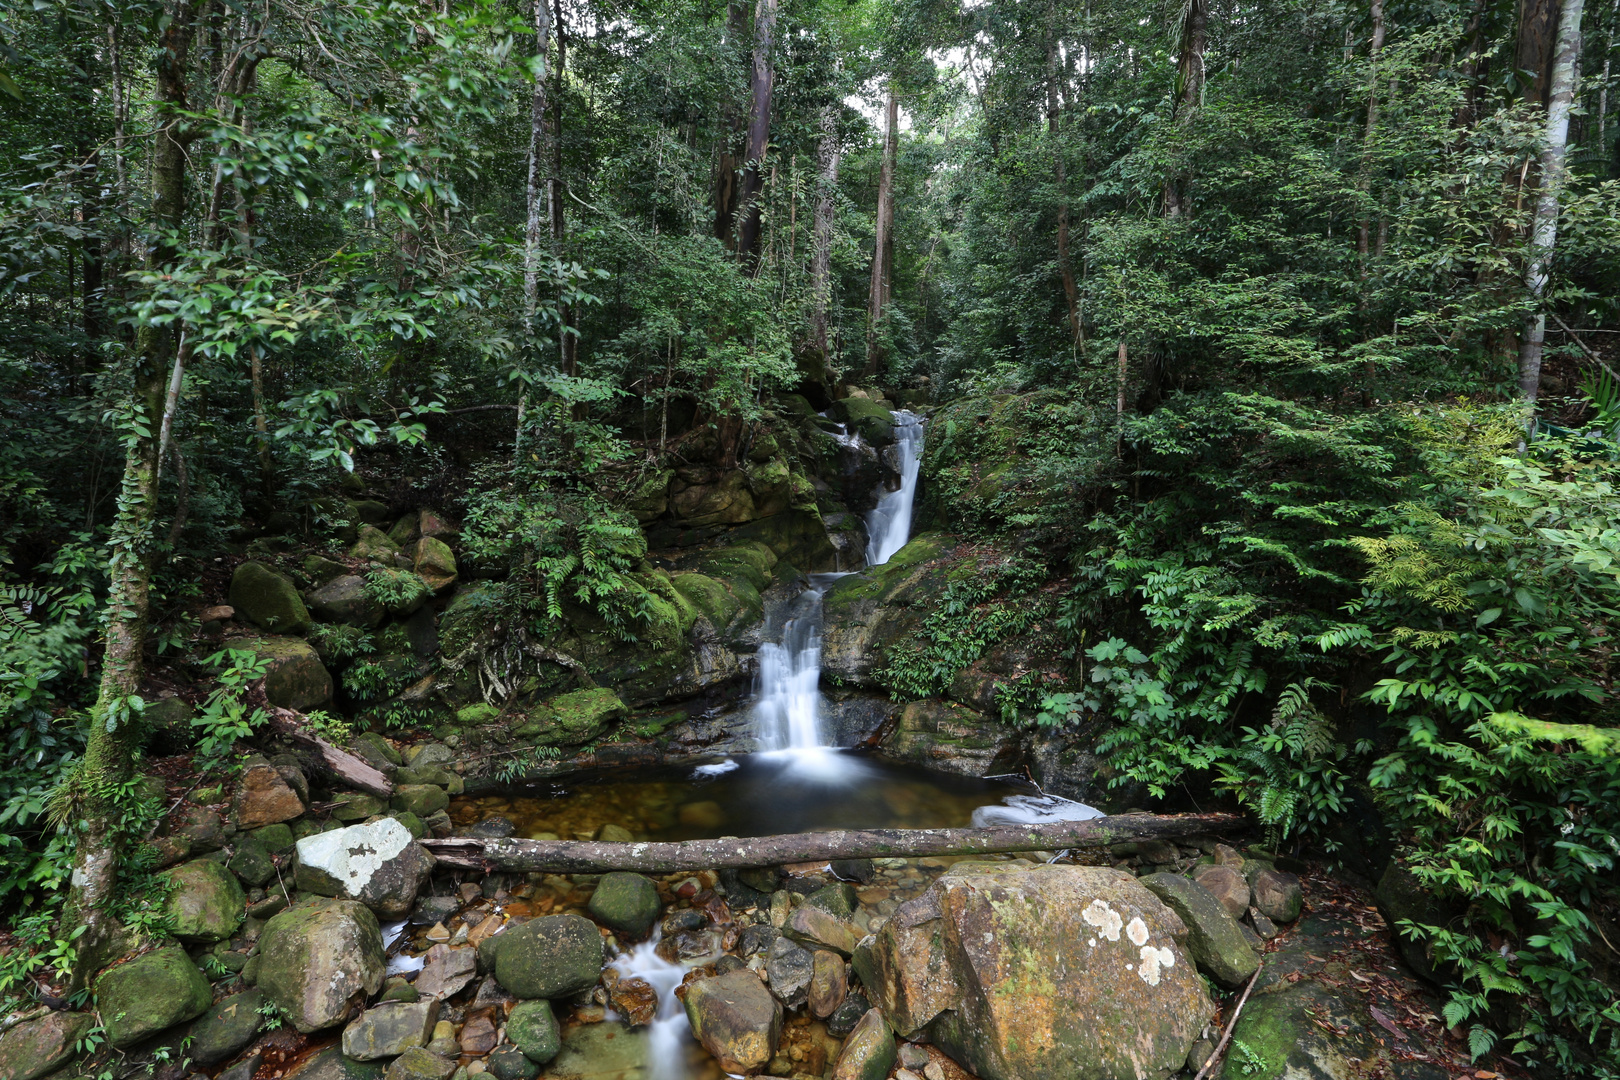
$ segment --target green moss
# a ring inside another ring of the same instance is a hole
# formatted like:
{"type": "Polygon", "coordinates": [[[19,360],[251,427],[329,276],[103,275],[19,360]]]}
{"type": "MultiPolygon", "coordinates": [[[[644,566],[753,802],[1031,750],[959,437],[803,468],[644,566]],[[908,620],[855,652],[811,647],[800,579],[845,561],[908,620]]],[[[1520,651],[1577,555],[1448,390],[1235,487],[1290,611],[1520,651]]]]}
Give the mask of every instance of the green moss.
{"type": "Polygon", "coordinates": [[[465,727],[474,727],[483,725],[493,721],[499,716],[499,710],[487,703],[479,702],[464,707],[458,710],[455,715],[457,725],[465,727]]]}
{"type": "Polygon", "coordinates": [[[743,608],[745,604],[720,581],[706,575],[697,573],[684,573],[672,576],[671,581],[676,592],[692,605],[717,628],[724,629],[743,608]]]}
{"type": "Polygon", "coordinates": [[[525,718],[513,727],[513,733],[519,737],[531,739],[538,745],[579,745],[597,738],[613,723],[625,717],[629,711],[613,689],[595,688],[558,695],[534,707],[525,718]]]}

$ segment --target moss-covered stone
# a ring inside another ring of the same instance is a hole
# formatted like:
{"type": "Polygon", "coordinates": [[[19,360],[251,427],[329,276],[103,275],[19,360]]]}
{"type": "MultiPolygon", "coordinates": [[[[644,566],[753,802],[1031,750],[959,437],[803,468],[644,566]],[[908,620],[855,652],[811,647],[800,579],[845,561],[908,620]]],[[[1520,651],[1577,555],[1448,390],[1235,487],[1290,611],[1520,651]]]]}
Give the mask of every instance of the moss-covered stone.
{"type": "Polygon", "coordinates": [[[449,801],[449,796],[445,789],[436,785],[424,784],[403,784],[396,787],[391,803],[393,809],[414,814],[421,818],[426,818],[447,808],[449,801]]]}
{"type": "Polygon", "coordinates": [[[251,836],[240,841],[227,864],[229,870],[245,884],[254,887],[264,886],[275,874],[275,865],[268,850],[256,839],[251,836]]]}
{"type": "Polygon", "coordinates": [[[559,695],[537,705],[513,729],[514,734],[527,739],[533,739],[537,745],[579,745],[597,738],[612,724],[628,715],[628,708],[611,688],[594,688],[559,695]]]}
{"type": "Polygon", "coordinates": [[[308,611],[294,584],[289,580],[262,563],[250,561],[239,565],[233,574],[229,592],[229,602],[236,612],[271,633],[301,635],[308,631],[312,621],[308,611]]]}
{"type": "Polygon", "coordinates": [[[97,1006],[110,1044],[114,1049],[125,1049],[175,1025],[193,1019],[203,1013],[212,1002],[212,993],[207,981],[183,949],[173,945],[139,956],[104,973],[96,983],[97,1006]]]}
{"type": "Polygon", "coordinates": [[[560,1031],[550,1003],[543,1000],[523,1001],[513,1008],[507,1019],[506,1031],[508,1037],[530,1061],[540,1065],[546,1064],[556,1057],[560,1049],[560,1031]]]}
{"type": "Polygon", "coordinates": [[[65,1064],[73,1057],[80,1040],[96,1026],[94,1014],[74,1012],[48,1012],[41,1017],[18,1024],[0,1036],[0,1076],[10,1080],[37,1080],[65,1064]]]}
{"type": "Polygon", "coordinates": [[[191,1027],[189,1053],[194,1062],[201,1065],[212,1065],[235,1056],[253,1041],[264,1021],[261,1010],[266,1001],[264,994],[255,988],[226,998],[210,1008],[191,1027]]]}
{"type": "Polygon", "coordinates": [[[887,647],[910,634],[949,584],[955,540],[941,534],[925,534],[914,539],[883,564],[840,579],[823,597],[824,628],[822,654],[823,672],[850,686],[877,686],[873,673],[883,665],[887,647]]]}
{"type": "Polygon", "coordinates": [[[628,498],[627,507],[640,523],[644,524],[656,520],[667,511],[669,503],[669,487],[675,474],[673,469],[660,469],[648,472],[628,498]]]}
{"type": "Polygon", "coordinates": [[[723,583],[706,575],[697,573],[681,573],[672,575],[671,582],[676,591],[691,604],[718,629],[725,629],[744,607],[744,601],[723,583]]]}
{"type": "Polygon", "coordinates": [[[555,999],[592,987],[599,978],[604,958],[602,939],[595,925],[578,915],[556,915],[539,918],[509,929],[489,941],[499,943],[493,957],[495,974],[499,984],[520,999],[555,999]]]}
{"type": "Polygon", "coordinates": [[[254,830],[251,836],[267,851],[273,854],[284,853],[291,850],[294,844],[294,836],[291,828],[286,823],[277,823],[254,830]]]}
{"type": "Polygon", "coordinates": [[[240,927],[245,916],[246,896],[235,876],[223,865],[211,859],[197,859],[165,871],[162,876],[170,886],[163,913],[171,920],[173,936],[187,942],[210,943],[226,940],[240,927]]]}
{"type": "Polygon", "coordinates": [[[310,591],[308,598],[309,606],[324,620],[364,629],[374,629],[381,624],[386,614],[385,607],[372,596],[363,576],[345,573],[330,579],[310,591]]]}
{"type": "Polygon", "coordinates": [[[348,552],[351,558],[381,561],[392,564],[393,556],[399,552],[399,547],[381,530],[370,525],[359,528],[358,539],[348,552]]]}
{"type": "Polygon", "coordinates": [[[415,571],[435,593],[443,593],[454,587],[458,574],[457,562],[451,548],[441,540],[431,537],[423,537],[415,544],[413,564],[415,571]]]}
{"type": "Polygon", "coordinates": [[[479,727],[491,723],[499,717],[499,711],[496,707],[485,702],[479,702],[457,709],[456,722],[458,726],[465,728],[479,727]]]}
{"type": "Polygon", "coordinates": [[[307,1034],[340,1024],[382,987],[385,966],[380,927],[374,914],[360,902],[339,899],[301,903],[270,919],[261,936],[257,984],[296,1028],[307,1034]]]}
{"type": "Polygon", "coordinates": [[[230,640],[228,644],[233,648],[249,650],[269,662],[264,685],[266,697],[270,704],[302,712],[321,707],[331,700],[333,686],[331,676],[313,648],[306,641],[291,637],[250,636],[230,640]]]}
{"type": "Polygon", "coordinates": [[[832,571],[837,569],[837,552],[828,538],[826,527],[818,511],[811,509],[789,509],[747,524],[735,530],[732,535],[737,540],[758,540],[771,549],[781,561],[789,563],[801,571],[812,572],[832,571]]]}
{"type": "MultiPolygon", "coordinates": [[[[661,908],[657,890],[647,878],[639,874],[624,872],[615,872],[603,875],[591,897],[588,908],[593,918],[614,930],[636,937],[644,936],[657,918],[661,908]]],[[[601,839],[613,839],[604,835],[601,839]]]]}

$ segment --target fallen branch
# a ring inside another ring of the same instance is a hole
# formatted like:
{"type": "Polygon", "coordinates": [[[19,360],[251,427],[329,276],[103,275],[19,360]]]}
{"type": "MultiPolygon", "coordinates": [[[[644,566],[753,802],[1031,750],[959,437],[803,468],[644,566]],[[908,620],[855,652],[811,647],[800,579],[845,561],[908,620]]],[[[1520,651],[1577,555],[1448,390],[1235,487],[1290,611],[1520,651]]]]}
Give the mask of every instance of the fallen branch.
{"type": "Polygon", "coordinates": [[[1211,1055],[1193,1080],[1204,1080],[1221,1060],[1223,1052],[1231,1038],[1238,1018],[1258,978],[1264,963],[1263,959],[1256,969],[1235,1006],[1221,1038],[1211,1055]]]}
{"type": "Polygon", "coordinates": [[[359,758],[335,747],[302,727],[300,714],[292,710],[277,708],[270,708],[270,726],[295,741],[315,749],[327,770],[344,784],[373,795],[388,799],[394,792],[394,785],[383,773],[359,758]]]}
{"type": "Polygon", "coordinates": [[[1102,847],[1121,842],[1166,839],[1228,830],[1242,825],[1243,817],[1232,814],[1151,815],[1132,814],[1030,825],[1007,825],[984,828],[917,830],[845,830],[760,837],[664,842],[542,841],[522,839],[456,838],[422,841],[435,856],[449,865],[499,871],[572,873],[596,873],[617,870],[657,873],[768,866],[838,859],[981,854],[1102,847]]]}

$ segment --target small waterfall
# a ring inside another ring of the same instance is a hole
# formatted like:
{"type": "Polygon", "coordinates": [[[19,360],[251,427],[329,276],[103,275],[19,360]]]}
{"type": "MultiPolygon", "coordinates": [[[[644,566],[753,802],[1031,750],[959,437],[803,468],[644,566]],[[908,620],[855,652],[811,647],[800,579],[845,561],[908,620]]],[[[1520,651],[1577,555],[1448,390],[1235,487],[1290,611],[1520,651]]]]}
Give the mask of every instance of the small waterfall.
{"type": "Polygon", "coordinates": [[[659,957],[655,951],[662,933],[656,929],[651,938],[613,960],[610,965],[624,977],[644,979],[656,992],[658,1003],[656,1016],[646,1029],[649,1080],[683,1080],[686,1074],[684,1049],[689,1042],[690,1026],[683,1005],[674,993],[689,969],[659,957]]]}
{"type": "Polygon", "coordinates": [[[883,565],[908,542],[923,445],[922,417],[905,410],[894,412],[896,446],[901,483],[900,489],[882,495],[876,508],[867,515],[868,542],[867,559],[869,565],[883,565]]]}

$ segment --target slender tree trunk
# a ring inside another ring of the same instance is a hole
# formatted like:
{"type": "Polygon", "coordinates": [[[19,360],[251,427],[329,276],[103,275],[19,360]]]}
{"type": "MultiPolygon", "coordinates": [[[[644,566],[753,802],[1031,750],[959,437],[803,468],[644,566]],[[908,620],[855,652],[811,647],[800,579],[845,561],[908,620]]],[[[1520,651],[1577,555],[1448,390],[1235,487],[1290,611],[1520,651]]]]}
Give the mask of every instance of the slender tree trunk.
{"type": "MultiPolygon", "coordinates": [[[[1208,0],[1189,0],[1181,30],[1177,72],[1177,86],[1172,109],[1172,122],[1186,124],[1203,100],[1208,19],[1208,0]]],[[[1188,211],[1184,194],[1181,190],[1182,177],[1175,175],[1166,178],[1165,199],[1165,213],[1167,218],[1178,218],[1188,211]]]]}
{"type": "Polygon", "coordinates": [[[742,218],[738,241],[739,254],[745,265],[757,273],[759,264],[762,211],[763,164],[768,150],[771,107],[774,84],[772,49],[779,0],[756,0],[755,33],[751,81],[751,103],[745,152],[746,166],[743,179],[742,218]]]}
{"type": "Polygon", "coordinates": [[[525,324],[531,337],[537,332],[536,319],[539,302],[539,289],[542,242],[547,226],[547,181],[548,161],[546,153],[547,87],[547,61],[549,50],[550,24],[549,0],[534,0],[532,16],[535,39],[535,52],[540,69],[536,75],[531,98],[531,125],[527,165],[524,278],[525,324]]]}
{"type": "MultiPolygon", "coordinates": [[[[70,891],[62,916],[63,936],[79,931],[72,983],[80,988],[101,962],[114,930],[113,910],[122,842],[120,823],[139,745],[139,724],[130,702],[139,692],[148,624],[153,527],[157,497],[159,426],[163,410],[164,378],[175,344],[168,328],[144,327],[138,332],[131,403],[136,424],[126,441],[126,460],[111,543],[112,552],[101,679],[83,757],[56,797],[68,802],[69,819],[78,823],[70,891]]],[[[194,1],[180,5],[159,41],[155,66],[156,127],[151,163],[153,183],[152,224],[161,229],[177,229],[182,225],[186,185],[186,150],[180,117],[186,103],[186,76],[196,11],[194,1]]],[[[160,240],[147,251],[147,267],[157,269],[169,264],[177,254],[160,240]]]]}
{"type": "MultiPolygon", "coordinates": [[[[552,151],[552,163],[548,189],[551,229],[552,255],[561,260],[567,235],[562,185],[563,81],[566,68],[566,45],[561,0],[555,0],[553,12],[557,54],[553,72],[550,131],[552,151]]],[[[564,299],[560,289],[558,298],[559,336],[559,357],[563,372],[571,376],[577,374],[577,336],[569,332],[574,325],[574,313],[564,299]]]]}
{"type": "Polygon", "coordinates": [[[1566,178],[1565,159],[1568,141],[1570,118],[1578,74],[1583,0],[1561,0],[1555,51],[1548,81],[1549,101],[1540,162],[1540,183],[1533,220],[1530,253],[1525,272],[1525,288],[1537,310],[1527,320],[1519,358],[1520,390],[1524,401],[1534,402],[1538,399],[1546,317],[1542,307],[1556,243],[1561,191],[1566,178]]]}
{"type": "Polygon", "coordinates": [[[898,109],[892,81],[887,87],[885,105],[885,139],[876,212],[874,253],[870,281],[866,363],[863,373],[866,378],[876,377],[883,358],[883,352],[879,337],[882,321],[892,295],[894,204],[894,184],[897,159],[898,131],[898,109]]]}
{"type": "Polygon", "coordinates": [[[1620,20],[1620,0],[1615,0],[1611,7],[1611,18],[1606,39],[1599,91],[1598,118],[1598,149],[1606,164],[1609,159],[1607,135],[1606,135],[1609,89],[1612,70],[1611,65],[1615,45],[1616,27],[1620,20]]]}
{"type": "MultiPolygon", "coordinates": [[[[744,137],[743,119],[729,99],[722,103],[722,144],[717,155],[713,199],[715,213],[714,232],[727,248],[736,250],[735,232],[740,190],[739,179],[742,162],[738,156],[738,142],[744,137]]],[[[735,45],[743,36],[745,13],[740,0],[733,0],[727,5],[727,45],[735,45]]]]}
{"type": "Polygon", "coordinates": [[[1057,220],[1057,255],[1072,342],[1077,348],[1080,338],[1080,329],[1078,309],[1078,292],[1069,253],[1070,239],[1069,206],[1067,197],[1065,156],[1061,138],[1061,113],[1058,85],[1061,74],[1055,40],[1048,51],[1047,113],[1048,129],[1053,152],[1056,188],[1058,193],[1057,220]]]}
{"type": "Polygon", "coordinates": [[[837,128],[840,106],[835,101],[823,109],[821,119],[822,128],[817,150],[818,184],[813,214],[813,247],[811,263],[812,310],[812,344],[822,359],[823,377],[830,382],[829,315],[832,297],[831,252],[836,216],[836,195],[842,147],[837,128]]]}
{"type": "Polygon", "coordinates": [[[1523,87],[1523,99],[1528,103],[1548,106],[1550,99],[1552,70],[1555,64],[1556,34],[1559,23],[1559,0],[1520,0],[1519,23],[1516,44],[1515,62],[1517,71],[1532,73],[1532,79],[1523,87]]]}
{"type": "MultiPolygon", "coordinates": [[[[1384,0],[1371,0],[1370,9],[1373,27],[1369,50],[1370,77],[1366,124],[1364,134],[1363,158],[1358,186],[1365,195],[1370,186],[1371,151],[1378,119],[1378,63],[1385,38],[1384,0]]],[[[1367,273],[1367,262],[1371,246],[1370,218],[1364,212],[1358,225],[1358,251],[1361,258],[1361,275],[1364,280],[1367,273]]]]}

